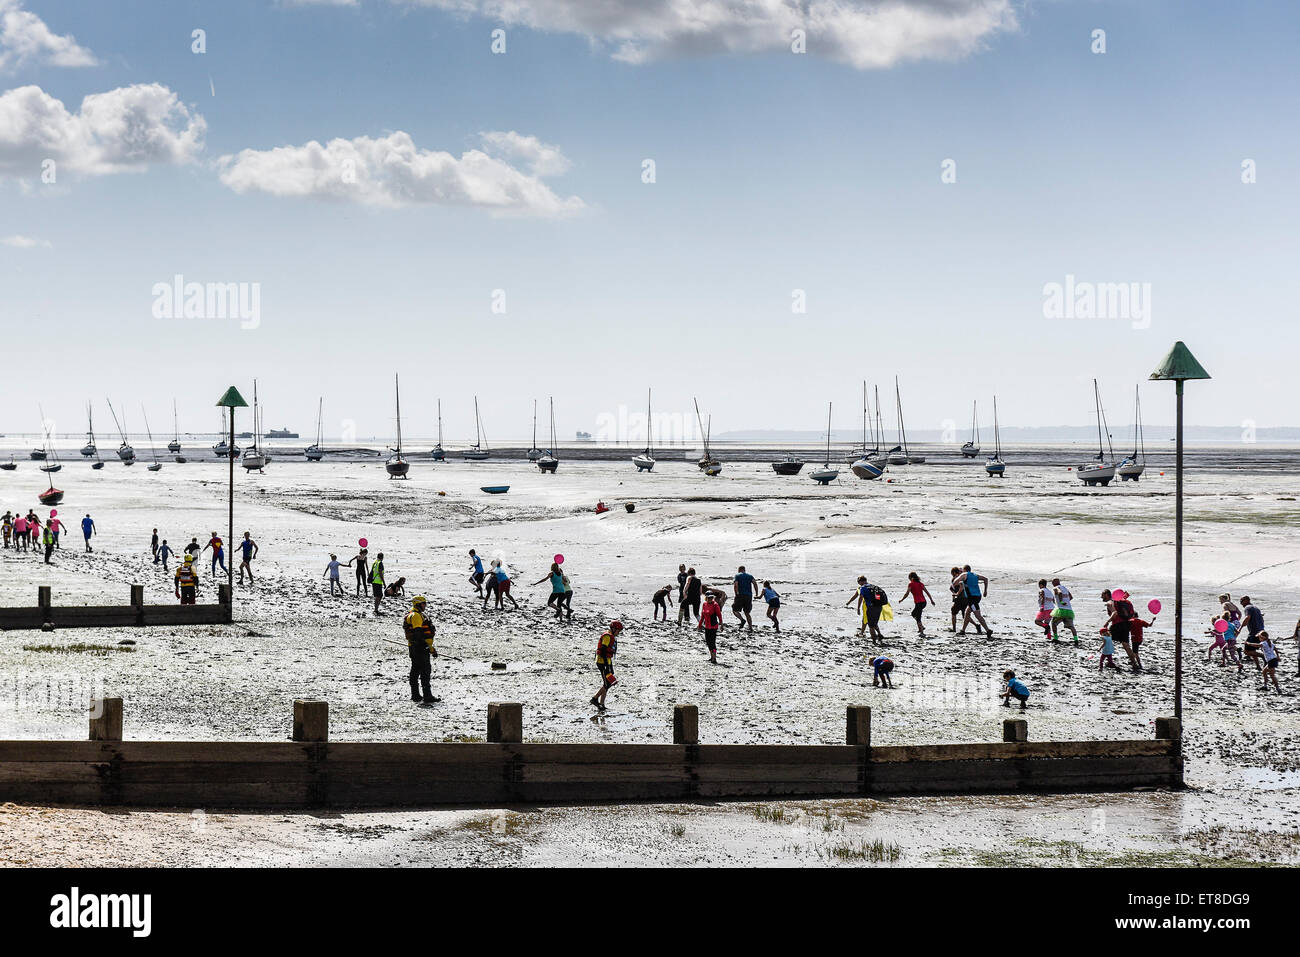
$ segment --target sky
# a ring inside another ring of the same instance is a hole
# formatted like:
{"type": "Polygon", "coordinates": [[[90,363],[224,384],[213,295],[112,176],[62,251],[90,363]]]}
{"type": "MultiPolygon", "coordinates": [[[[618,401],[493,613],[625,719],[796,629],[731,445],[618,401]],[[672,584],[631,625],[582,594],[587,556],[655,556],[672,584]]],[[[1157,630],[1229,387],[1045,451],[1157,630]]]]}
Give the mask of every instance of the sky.
{"type": "MultiPolygon", "coordinates": [[[[28,356],[32,375],[0,377],[0,432],[37,432],[42,411],[60,433],[82,432],[87,400],[107,425],[106,396],[138,432],[144,407],[156,432],[168,432],[175,399],[182,431],[214,431],[225,386],[258,387],[268,424],[311,433],[323,398],[325,435],[385,436],[393,429],[393,375],[401,376],[404,433],[431,436],[440,398],[448,441],[473,434],[475,394],[489,438],[526,437],[534,399],[554,398],[559,436],[635,428],[650,387],[662,431],[689,429],[695,397],[714,430],[823,429],[831,401],[837,430],[860,422],[863,379],[890,395],[898,375],[909,429],[968,428],[973,399],[1011,427],[1089,423],[1096,377],[1112,424],[1129,422],[1133,390],[1181,338],[1216,378],[1189,387],[1188,421],[1206,425],[1293,425],[1292,363],[1300,345],[1295,314],[1300,155],[1295,41],[1300,4],[1054,0],[605,0],[246,0],[0,1],[0,321],[7,354],[28,356]],[[243,293],[244,317],[224,316],[206,286],[243,293]],[[168,300],[176,277],[201,286],[191,308],[168,300]]],[[[1172,420],[1172,387],[1143,385],[1147,421],[1172,420]]]]}

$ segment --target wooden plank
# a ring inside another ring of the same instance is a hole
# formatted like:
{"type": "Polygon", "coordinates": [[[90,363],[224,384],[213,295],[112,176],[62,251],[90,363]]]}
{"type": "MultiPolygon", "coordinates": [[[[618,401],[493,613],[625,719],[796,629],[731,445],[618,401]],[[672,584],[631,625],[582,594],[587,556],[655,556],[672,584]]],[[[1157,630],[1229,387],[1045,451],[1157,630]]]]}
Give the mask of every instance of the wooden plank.
{"type": "Polygon", "coordinates": [[[119,743],[82,740],[60,741],[0,741],[0,765],[11,762],[105,762],[111,760],[119,743]]]}
{"type": "Polygon", "coordinates": [[[1024,758],[1057,758],[1103,756],[1166,755],[1175,752],[1174,742],[1153,739],[1146,740],[1067,742],[1041,742],[903,746],[873,746],[869,759],[874,763],[909,761],[937,761],[1024,758]]]}
{"type": "Polygon", "coordinates": [[[856,766],[859,761],[858,747],[846,745],[700,745],[698,749],[699,765],[730,764],[748,765],[753,764],[840,764],[856,766]]]}

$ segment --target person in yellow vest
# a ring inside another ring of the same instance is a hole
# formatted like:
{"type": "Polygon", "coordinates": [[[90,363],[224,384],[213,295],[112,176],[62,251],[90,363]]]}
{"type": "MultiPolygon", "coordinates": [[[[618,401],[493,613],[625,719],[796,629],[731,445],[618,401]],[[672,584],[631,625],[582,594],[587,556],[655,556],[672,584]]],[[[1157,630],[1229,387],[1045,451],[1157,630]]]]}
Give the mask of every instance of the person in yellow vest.
{"type": "Polygon", "coordinates": [[[183,562],[176,570],[174,576],[174,592],[182,605],[196,605],[196,597],[199,578],[194,567],[194,555],[187,554],[183,562]]]}
{"type": "Polygon", "coordinates": [[[609,689],[617,682],[613,668],[614,659],[617,653],[617,639],[623,628],[622,622],[616,619],[610,623],[608,630],[600,637],[596,651],[596,662],[602,681],[601,689],[589,700],[601,712],[606,710],[605,699],[609,689]]]}
{"type": "Polygon", "coordinates": [[[383,553],[378,553],[375,560],[370,568],[370,579],[374,601],[374,613],[377,617],[382,614],[379,609],[380,603],[384,596],[385,585],[384,572],[383,553]]]}
{"type": "Polygon", "coordinates": [[[56,537],[52,526],[52,522],[45,524],[41,534],[41,540],[44,547],[44,561],[47,565],[51,563],[51,557],[56,544],[56,537]]]}
{"type": "Polygon", "coordinates": [[[426,597],[420,595],[413,597],[411,609],[404,618],[403,627],[408,646],[408,652],[411,662],[409,677],[411,700],[428,705],[436,701],[431,691],[431,657],[437,657],[434,639],[436,628],[426,614],[426,597]]]}

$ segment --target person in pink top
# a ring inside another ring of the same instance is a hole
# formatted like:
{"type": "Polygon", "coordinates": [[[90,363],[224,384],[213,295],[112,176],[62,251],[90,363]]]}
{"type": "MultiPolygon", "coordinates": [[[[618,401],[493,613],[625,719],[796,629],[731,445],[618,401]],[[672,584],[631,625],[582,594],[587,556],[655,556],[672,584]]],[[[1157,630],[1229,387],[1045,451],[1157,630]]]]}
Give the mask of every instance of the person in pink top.
{"type": "Polygon", "coordinates": [[[14,542],[15,549],[21,547],[21,551],[26,552],[28,540],[28,523],[26,517],[18,513],[13,523],[15,539],[14,542]]]}
{"type": "Polygon", "coordinates": [[[926,586],[920,579],[918,573],[914,571],[909,573],[908,578],[907,592],[914,604],[911,614],[916,623],[918,636],[925,638],[926,634],[922,618],[924,610],[933,599],[926,586]]]}
{"type": "Polygon", "coordinates": [[[54,538],[54,547],[59,549],[59,536],[66,527],[62,521],[55,516],[53,512],[46,526],[52,531],[54,538]]]}

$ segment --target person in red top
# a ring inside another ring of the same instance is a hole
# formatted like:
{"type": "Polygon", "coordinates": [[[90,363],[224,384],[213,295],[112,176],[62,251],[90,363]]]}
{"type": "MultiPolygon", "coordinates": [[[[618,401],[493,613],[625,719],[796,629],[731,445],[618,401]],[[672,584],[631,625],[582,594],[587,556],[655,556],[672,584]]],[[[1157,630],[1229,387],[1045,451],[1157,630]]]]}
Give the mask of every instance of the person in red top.
{"type": "Polygon", "coordinates": [[[215,530],[213,531],[208,544],[204,546],[203,550],[212,549],[211,572],[212,576],[215,577],[217,565],[219,563],[223,571],[226,571],[226,565],[224,555],[223,541],[215,530]]]}
{"type": "Polygon", "coordinates": [[[704,630],[706,644],[709,650],[711,664],[717,664],[716,651],[716,639],[717,633],[722,624],[721,606],[713,594],[709,595],[703,606],[697,625],[697,630],[704,630]]]}
{"type": "Polygon", "coordinates": [[[908,574],[909,581],[907,587],[907,592],[915,604],[911,614],[916,623],[918,636],[925,638],[926,634],[922,618],[923,612],[929,602],[934,601],[925,584],[921,581],[917,572],[913,571],[908,574]]]}

